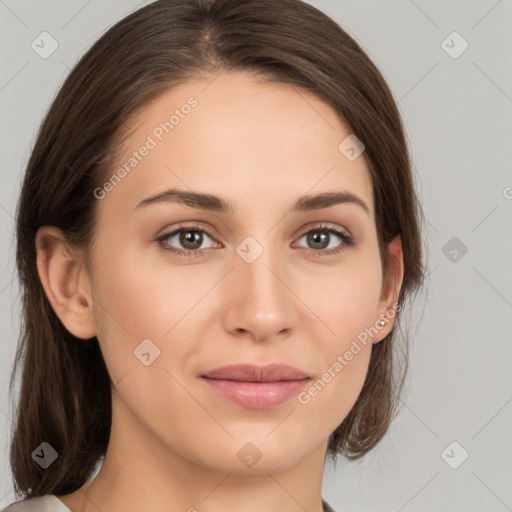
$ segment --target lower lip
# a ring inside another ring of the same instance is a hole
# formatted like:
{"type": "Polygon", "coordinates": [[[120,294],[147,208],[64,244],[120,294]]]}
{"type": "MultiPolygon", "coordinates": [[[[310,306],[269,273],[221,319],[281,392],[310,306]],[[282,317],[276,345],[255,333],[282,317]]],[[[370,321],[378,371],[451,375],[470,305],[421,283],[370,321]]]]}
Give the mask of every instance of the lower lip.
{"type": "Polygon", "coordinates": [[[309,378],[300,380],[267,382],[250,382],[216,379],[212,379],[203,377],[211,389],[230,400],[242,406],[253,408],[268,408],[282,403],[299,393],[310,379],[309,378]]]}

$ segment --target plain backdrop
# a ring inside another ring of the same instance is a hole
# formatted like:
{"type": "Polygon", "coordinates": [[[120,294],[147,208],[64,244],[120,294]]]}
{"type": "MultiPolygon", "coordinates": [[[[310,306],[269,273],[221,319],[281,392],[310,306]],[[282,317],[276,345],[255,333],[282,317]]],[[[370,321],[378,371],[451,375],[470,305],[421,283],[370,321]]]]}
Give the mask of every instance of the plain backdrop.
{"type": "MultiPolygon", "coordinates": [[[[332,17],[359,42],[386,77],[402,113],[414,161],[415,179],[428,222],[423,235],[428,259],[428,292],[410,318],[418,326],[411,341],[410,367],[400,413],[380,445],[361,461],[350,463],[340,458],[336,467],[326,465],[323,496],[339,512],[425,512],[429,511],[502,512],[512,509],[512,336],[512,229],[512,136],[512,29],[512,2],[504,0],[460,1],[425,0],[361,1],[314,0],[309,2],[332,17]]],[[[8,456],[11,416],[8,382],[19,331],[19,289],[14,267],[14,216],[22,176],[38,127],[57,90],[74,63],[105,30],[133,10],[147,3],[135,0],[20,0],[0,0],[0,79],[1,129],[0,248],[2,265],[0,276],[0,327],[2,334],[0,363],[0,508],[14,500],[8,456]],[[48,58],[43,58],[30,46],[42,32],[48,32],[59,46],[48,58]]]]}

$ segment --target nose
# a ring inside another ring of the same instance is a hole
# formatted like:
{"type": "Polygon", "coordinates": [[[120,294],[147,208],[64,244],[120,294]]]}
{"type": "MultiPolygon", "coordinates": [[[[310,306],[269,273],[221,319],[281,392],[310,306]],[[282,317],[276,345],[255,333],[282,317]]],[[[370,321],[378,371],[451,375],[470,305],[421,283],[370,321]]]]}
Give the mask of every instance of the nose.
{"type": "Polygon", "coordinates": [[[294,293],[289,274],[286,270],[284,264],[279,263],[277,255],[272,251],[265,249],[254,261],[246,260],[237,254],[235,258],[234,267],[224,283],[227,300],[223,318],[224,328],[232,334],[238,336],[250,334],[257,342],[288,334],[296,329],[298,320],[297,304],[300,304],[294,293]]]}

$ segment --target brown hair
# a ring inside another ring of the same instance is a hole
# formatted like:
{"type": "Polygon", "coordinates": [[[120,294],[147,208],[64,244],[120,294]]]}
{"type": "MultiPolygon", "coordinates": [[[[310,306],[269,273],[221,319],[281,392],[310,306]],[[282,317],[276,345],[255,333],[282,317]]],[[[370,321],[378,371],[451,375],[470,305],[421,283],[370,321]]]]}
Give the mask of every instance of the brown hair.
{"type": "MultiPolygon", "coordinates": [[[[387,245],[395,236],[401,235],[405,270],[398,301],[403,305],[407,296],[419,288],[424,276],[421,260],[420,214],[401,117],[383,76],[358,44],[333,20],[314,7],[299,0],[158,0],[125,17],[102,35],[74,67],[57,94],[41,126],[27,166],[17,212],[17,245],[16,260],[22,293],[22,329],[10,383],[11,394],[17,367],[22,364],[21,387],[15,410],[10,457],[16,492],[32,496],[71,493],[83,485],[90,477],[100,457],[106,453],[111,427],[111,381],[96,338],[85,341],[71,335],[56,316],[42,288],[36,265],[36,232],[43,224],[61,227],[70,243],[88,253],[96,224],[96,200],[93,192],[110,174],[126,132],[126,124],[140,108],[174,86],[200,75],[234,70],[252,71],[271,80],[297,85],[327,100],[365,146],[364,157],[371,172],[375,201],[375,216],[382,266],[386,282],[391,274],[387,245]],[[58,452],[58,459],[46,469],[40,468],[31,454],[44,440],[58,452]]],[[[384,435],[395,413],[407,366],[406,348],[399,380],[394,375],[395,327],[383,341],[373,345],[367,380],[352,410],[330,437],[327,453],[355,459],[367,453],[384,435]]]]}

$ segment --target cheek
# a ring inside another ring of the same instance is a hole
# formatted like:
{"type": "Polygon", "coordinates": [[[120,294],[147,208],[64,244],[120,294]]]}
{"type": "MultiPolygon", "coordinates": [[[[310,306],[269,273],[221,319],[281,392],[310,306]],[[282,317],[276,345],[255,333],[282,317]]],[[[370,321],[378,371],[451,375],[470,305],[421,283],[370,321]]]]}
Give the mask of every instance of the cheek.
{"type": "Polygon", "coordinates": [[[326,428],[332,432],[344,420],[351,410],[360,394],[366,378],[372,349],[371,337],[365,332],[365,328],[369,325],[367,321],[369,315],[362,311],[352,314],[350,308],[346,310],[338,308],[338,317],[332,317],[332,323],[337,335],[330,335],[317,338],[317,343],[313,350],[318,354],[320,362],[317,366],[318,372],[311,381],[311,385],[298,397],[300,403],[304,405],[309,414],[316,418],[326,428]]]}
{"type": "Polygon", "coordinates": [[[168,426],[179,410],[186,410],[190,405],[190,398],[173,377],[182,382],[178,363],[185,358],[187,347],[172,341],[178,331],[182,336],[187,312],[193,305],[183,292],[178,294],[175,290],[186,290],[186,284],[177,279],[170,279],[169,273],[150,264],[146,264],[127,249],[122,253],[112,246],[104,252],[113,255],[97,265],[93,287],[93,293],[97,302],[95,309],[98,338],[107,368],[119,396],[140,419],[152,418],[151,425],[168,426]]]}
{"type": "MultiPolygon", "coordinates": [[[[316,343],[311,348],[312,353],[317,353],[321,362],[318,366],[319,373],[299,401],[315,410],[315,415],[322,415],[326,423],[334,429],[348,414],[359,396],[365,380],[371,355],[373,329],[378,318],[377,308],[381,290],[381,274],[380,259],[373,257],[366,258],[362,253],[358,260],[351,260],[351,265],[341,266],[339,272],[322,281],[322,287],[313,288],[310,281],[303,286],[308,286],[310,290],[306,295],[310,306],[314,306],[314,313],[322,322],[316,321],[317,325],[321,325],[322,336],[309,336],[316,343]]],[[[307,323],[303,326],[307,329],[307,323]]]]}
{"type": "Polygon", "coordinates": [[[352,354],[350,360],[346,358],[346,353],[340,354],[340,359],[334,359],[320,376],[311,385],[300,398],[301,403],[310,402],[305,404],[306,410],[310,407],[309,414],[315,417],[322,426],[323,431],[332,432],[343,422],[353,408],[360,394],[367,375],[369,360],[371,352],[371,346],[361,347],[357,354],[352,354]]]}
{"type": "Polygon", "coordinates": [[[128,372],[139,371],[141,367],[148,369],[143,363],[144,359],[152,361],[151,366],[163,360],[166,353],[165,346],[171,335],[165,336],[179,320],[179,314],[183,315],[181,304],[183,298],[172,292],[176,284],[163,282],[159,273],[150,265],[143,264],[140,257],[135,258],[135,252],[114,243],[102,246],[102,254],[97,255],[92,291],[95,303],[94,308],[98,339],[110,374],[114,383],[128,372]],[[150,356],[142,356],[149,352],[150,356]]]}
{"type": "Polygon", "coordinates": [[[179,275],[171,276],[164,269],[160,269],[150,262],[145,263],[140,253],[133,250],[116,251],[116,246],[105,247],[104,252],[113,255],[98,265],[94,285],[94,294],[100,303],[99,312],[103,320],[102,324],[104,328],[103,336],[106,340],[116,333],[122,333],[122,337],[129,337],[135,342],[147,338],[161,339],[173,326],[183,314],[186,303],[186,286],[180,280],[179,275]]]}
{"type": "Polygon", "coordinates": [[[210,293],[216,278],[212,270],[193,271],[190,266],[172,268],[163,258],[154,259],[154,254],[146,258],[140,248],[123,247],[120,242],[112,237],[112,243],[103,245],[102,252],[106,257],[98,255],[93,283],[93,294],[96,300],[95,314],[98,337],[107,367],[114,382],[130,372],[132,376],[142,371],[139,379],[146,380],[148,394],[153,389],[163,390],[168,383],[169,377],[165,369],[179,377],[188,370],[187,362],[201,351],[201,347],[192,341],[198,337],[197,331],[219,316],[214,313],[214,293],[210,293]],[[156,381],[163,376],[165,382],[156,381]]]}
{"type": "Polygon", "coordinates": [[[326,333],[321,339],[325,340],[324,353],[331,353],[333,349],[342,350],[347,342],[374,324],[378,318],[378,304],[381,293],[382,278],[379,258],[374,253],[361,251],[358,255],[353,254],[339,265],[338,269],[330,269],[322,275],[316,275],[314,279],[310,275],[302,277],[303,283],[302,294],[306,299],[306,303],[313,313],[321,322],[326,333]]]}

